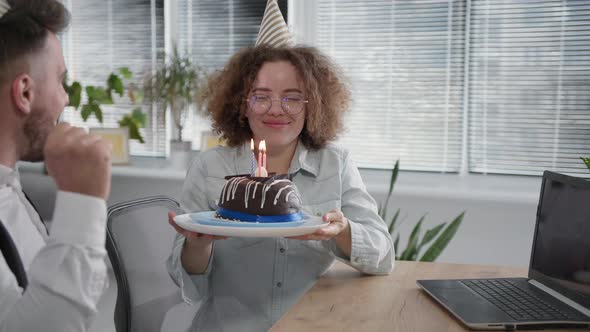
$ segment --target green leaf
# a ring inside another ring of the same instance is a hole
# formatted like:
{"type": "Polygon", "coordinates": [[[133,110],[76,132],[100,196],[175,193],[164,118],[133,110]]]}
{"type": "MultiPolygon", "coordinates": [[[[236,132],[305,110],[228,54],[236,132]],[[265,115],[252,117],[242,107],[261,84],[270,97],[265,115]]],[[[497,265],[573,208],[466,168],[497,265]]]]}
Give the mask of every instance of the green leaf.
{"type": "Polygon", "coordinates": [[[113,102],[107,91],[104,88],[100,87],[90,86],[86,86],[86,88],[85,88],[89,101],[89,105],[90,103],[105,104],[113,104],[113,102]]]}
{"type": "Polygon", "coordinates": [[[384,220],[387,219],[387,205],[389,201],[389,198],[387,201],[382,204],[384,205],[380,208],[379,212],[379,216],[384,220]]]}
{"type": "Polygon", "coordinates": [[[94,112],[96,116],[98,121],[102,124],[103,122],[103,115],[102,110],[98,104],[96,104],[94,108],[94,112]]]}
{"type": "Polygon", "coordinates": [[[590,171],[590,158],[586,158],[580,157],[580,158],[585,164],[590,171]]]}
{"type": "Polygon", "coordinates": [[[388,229],[389,233],[393,235],[394,229],[395,229],[395,225],[400,213],[401,209],[399,207],[396,212],[392,218],[391,223],[390,221],[389,227],[388,229]]]}
{"type": "Polygon", "coordinates": [[[86,86],[85,90],[88,98],[90,100],[95,100],[97,97],[98,92],[97,91],[96,92],[97,88],[93,86],[86,86]]]}
{"type": "Polygon", "coordinates": [[[145,142],[139,130],[139,127],[137,122],[133,119],[131,115],[126,115],[117,123],[122,127],[128,127],[129,129],[129,135],[130,139],[134,139],[139,140],[139,142],[143,144],[145,142]]]}
{"type": "Polygon", "coordinates": [[[138,126],[142,128],[145,127],[147,120],[147,114],[142,111],[141,107],[136,107],[132,112],[131,116],[138,126]]]}
{"type": "Polygon", "coordinates": [[[92,106],[91,104],[86,104],[82,106],[81,114],[83,121],[87,121],[87,120],[92,113],[93,113],[92,106]]]}
{"type": "Polygon", "coordinates": [[[387,206],[390,201],[394,186],[395,182],[396,182],[399,170],[399,160],[397,160],[392,171],[389,188],[388,190],[388,194],[385,201],[382,206],[379,210],[379,215],[385,220],[387,217],[387,206]]]}
{"type": "Polygon", "coordinates": [[[395,183],[397,179],[399,171],[399,158],[396,162],[392,171],[388,193],[388,197],[390,196],[393,191],[395,183]]]}
{"type": "Polygon", "coordinates": [[[414,227],[409,237],[407,246],[400,258],[400,260],[411,260],[412,258],[415,254],[417,247],[420,231],[421,225],[423,221],[425,216],[423,216],[414,227]]]}
{"type": "Polygon", "coordinates": [[[129,80],[131,79],[133,75],[129,68],[127,67],[122,67],[118,69],[119,73],[124,79],[129,80]]]}
{"type": "Polygon", "coordinates": [[[114,90],[119,96],[123,96],[124,90],[124,86],[122,81],[120,77],[112,73],[111,73],[107,81],[107,86],[109,91],[114,90]]]}
{"type": "Polygon", "coordinates": [[[87,119],[91,116],[89,115],[95,114],[96,117],[99,122],[99,123],[103,123],[102,111],[99,105],[95,103],[90,103],[82,106],[81,115],[83,119],[83,121],[87,121],[87,119]]]}
{"type": "Polygon", "coordinates": [[[73,106],[76,109],[78,109],[81,103],[81,96],[82,88],[80,83],[76,81],[74,81],[71,85],[67,87],[66,92],[68,93],[69,101],[69,106],[73,106]]]}
{"type": "Polygon", "coordinates": [[[427,230],[422,240],[418,246],[417,252],[421,252],[420,251],[424,245],[425,245],[434,239],[440,232],[444,227],[447,224],[443,222],[443,223],[440,224],[431,229],[427,230]]]}
{"type": "Polygon", "coordinates": [[[465,212],[463,212],[453,220],[438,237],[435,241],[420,259],[420,261],[431,262],[435,261],[445,248],[456,233],[463,219],[465,212]]]}
{"type": "Polygon", "coordinates": [[[400,237],[399,233],[396,237],[395,241],[394,242],[394,250],[396,257],[396,261],[399,257],[398,256],[398,248],[400,237]]]}

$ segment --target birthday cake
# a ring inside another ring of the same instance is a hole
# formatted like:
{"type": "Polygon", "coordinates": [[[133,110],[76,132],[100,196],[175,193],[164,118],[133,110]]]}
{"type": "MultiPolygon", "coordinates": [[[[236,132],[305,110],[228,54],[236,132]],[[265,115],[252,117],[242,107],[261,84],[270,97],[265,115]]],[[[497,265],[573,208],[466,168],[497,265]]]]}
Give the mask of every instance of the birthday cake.
{"type": "Polygon", "coordinates": [[[302,220],[303,216],[301,212],[301,200],[300,195],[296,187],[290,179],[288,175],[278,175],[267,177],[256,177],[248,175],[240,175],[236,176],[226,177],[226,182],[222,188],[218,203],[218,208],[215,215],[221,219],[246,222],[289,222],[302,220]]]}

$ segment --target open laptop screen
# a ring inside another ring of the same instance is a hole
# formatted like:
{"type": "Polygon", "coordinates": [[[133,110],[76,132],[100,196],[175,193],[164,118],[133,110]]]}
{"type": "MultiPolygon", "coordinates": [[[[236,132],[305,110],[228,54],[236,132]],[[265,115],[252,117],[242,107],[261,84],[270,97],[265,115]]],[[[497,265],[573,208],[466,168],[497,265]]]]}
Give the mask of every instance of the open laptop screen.
{"type": "Polygon", "coordinates": [[[529,276],[567,296],[585,307],[590,309],[590,181],[583,179],[545,171],[537,215],[537,221],[533,245],[529,276]]]}

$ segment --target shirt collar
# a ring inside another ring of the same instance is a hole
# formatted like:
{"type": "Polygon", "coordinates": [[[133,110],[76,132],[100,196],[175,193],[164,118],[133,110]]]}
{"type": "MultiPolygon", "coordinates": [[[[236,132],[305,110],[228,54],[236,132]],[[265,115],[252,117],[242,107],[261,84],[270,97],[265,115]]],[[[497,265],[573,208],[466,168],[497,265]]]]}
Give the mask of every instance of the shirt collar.
{"type": "Polygon", "coordinates": [[[0,185],[7,185],[20,188],[20,179],[19,174],[17,170],[6,166],[1,164],[0,165],[0,185]]]}
{"type": "MultiPolygon", "coordinates": [[[[289,173],[292,174],[296,173],[301,170],[312,174],[314,177],[318,175],[319,163],[319,157],[316,151],[312,151],[306,148],[304,144],[299,140],[289,169],[289,173]]],[[[249,141],[242,145],[241,149],[239,149],[239,159],[238,163],[239,167],[238,171],[240,175],[250,173],[250,160],[252,153],[249,141]]]]}
{"type": "Polygon", "coordinates": [[[290,173],[295,173],[301,170],[305,171],[311,174],[315,177],[318,175],[319,163],[319,157],[315,151],[310,150],[299,140],[291,165],[290,169],[290,173]]]}

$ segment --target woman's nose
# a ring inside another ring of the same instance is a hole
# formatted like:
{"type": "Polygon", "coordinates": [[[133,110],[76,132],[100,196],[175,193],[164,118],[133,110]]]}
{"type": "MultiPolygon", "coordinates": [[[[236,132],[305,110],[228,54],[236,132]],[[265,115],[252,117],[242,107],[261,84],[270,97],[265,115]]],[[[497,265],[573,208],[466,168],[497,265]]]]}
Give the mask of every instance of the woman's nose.
{"type": "Polygon", "coordinates": [[[271,106],[268,113],[275,115],[279,115],[283,113],[284,113],[284,111],[281,104],[281,100],[279,99],[273,99],[272,102],[271,106]]]}

